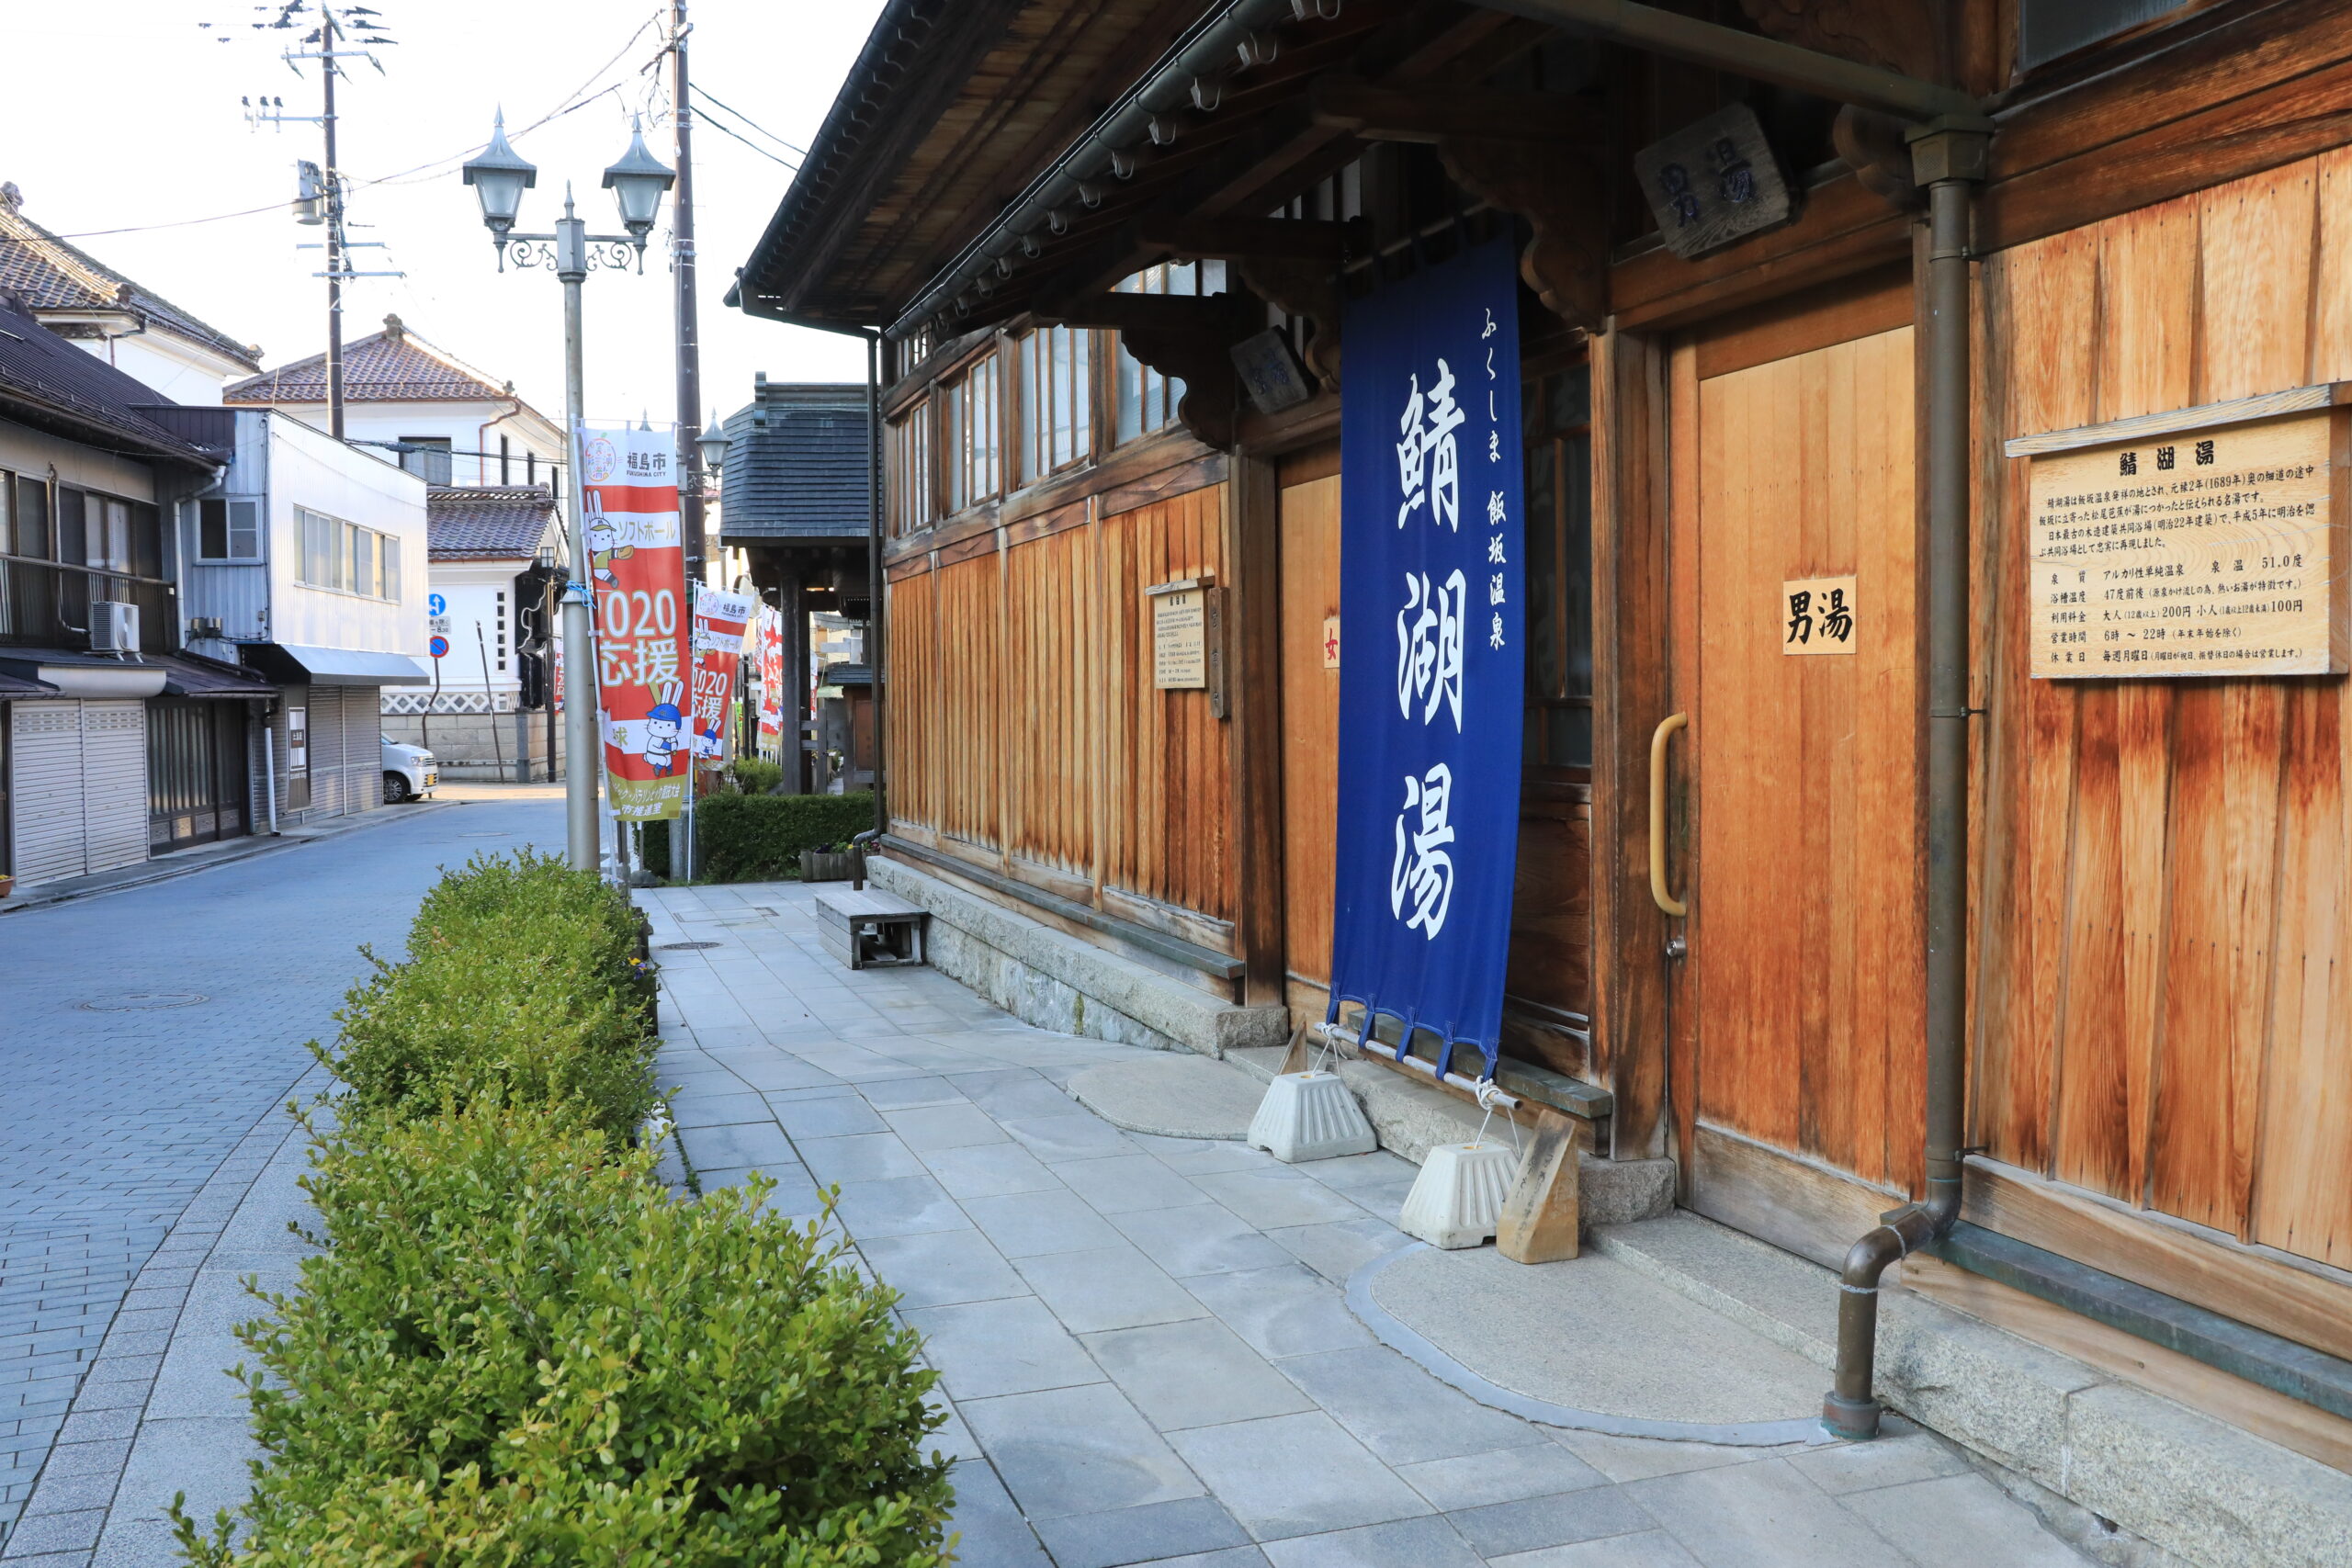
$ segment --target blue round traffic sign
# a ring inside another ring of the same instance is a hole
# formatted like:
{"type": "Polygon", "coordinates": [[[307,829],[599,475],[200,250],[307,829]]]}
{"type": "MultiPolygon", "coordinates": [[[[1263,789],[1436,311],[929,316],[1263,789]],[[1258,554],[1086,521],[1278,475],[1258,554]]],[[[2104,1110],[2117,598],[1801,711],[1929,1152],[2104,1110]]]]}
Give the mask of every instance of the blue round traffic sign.
{"type": "Polygon", "coordinates": [[[446,637],[436,635],[429,638],[428,650],[431,657],[436,660],[446,657],[449,650],[449,642],[446,637]]]}
{"type": "Polygon", "coordinates": [[[437,616],[447,614],[447,602],[444,595],[435,592],[428,596],[429,614],[437,616]]]}

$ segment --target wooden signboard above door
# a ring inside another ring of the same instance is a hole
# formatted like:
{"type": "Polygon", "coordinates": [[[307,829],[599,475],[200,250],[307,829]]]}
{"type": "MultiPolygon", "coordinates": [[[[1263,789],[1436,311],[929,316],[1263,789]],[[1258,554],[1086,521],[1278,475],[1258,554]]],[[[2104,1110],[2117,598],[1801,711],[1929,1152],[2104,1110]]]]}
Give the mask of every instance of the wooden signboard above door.
{"type": "Polygon", "coordinates": [[[2346,669],[2346,491],[2352,485],[2352,408],[2341,407],[2340,386],[2315,388],[2010,441],[2007,456],[2030,457],[2031,674],[2034,678],[2165,678],[2343,673],[2346,669]]]}

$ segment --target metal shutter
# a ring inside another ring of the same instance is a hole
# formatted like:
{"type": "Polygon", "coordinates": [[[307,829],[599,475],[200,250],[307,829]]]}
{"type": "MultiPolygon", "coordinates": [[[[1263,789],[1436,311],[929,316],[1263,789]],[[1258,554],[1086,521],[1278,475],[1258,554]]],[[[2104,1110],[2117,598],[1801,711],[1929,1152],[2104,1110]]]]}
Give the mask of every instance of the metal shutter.
{"type": "Polygon", "coordinates": [[[345,755],[349,793],[347,810],[364,812],[379,807],[382,800],[382,772],[380,691],[376,688],[354,687],[345,691],[345,755]]]}
{"type": "Polygon", "coordinates": [[[17,702],[12,706],[14,874],[21,886],[82,874],[85,869],[82,765],[81,705],[74,702],[17,702]]]}
{"type": "Polygon", "coordinates": [[[336,815],[349,808],[344,774],[343,693],[334,687],[312,686],[308,720],[308,747],[312,811],[319,816],[336,815]]]}
{"type": "Polygon", "coordinates": [[[85,702],[81,706],[84,836],[86,871],[96,872],[144,860],[149,856],[148,800],[144,703],[130,700],[85,702]]]}

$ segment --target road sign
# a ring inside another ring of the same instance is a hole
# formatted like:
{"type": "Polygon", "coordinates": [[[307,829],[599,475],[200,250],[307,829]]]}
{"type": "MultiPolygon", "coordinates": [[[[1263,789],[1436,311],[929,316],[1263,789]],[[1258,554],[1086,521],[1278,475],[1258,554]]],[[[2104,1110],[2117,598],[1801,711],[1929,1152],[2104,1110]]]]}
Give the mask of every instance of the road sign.
{"type": "Polygon", "coordinates": [[[428,650],[430,657],[436,660],[446,657],[449,651],[449,640],[445,637],[435,636],[429,638],[428,650]]]}
{"type": "Polygon", "coordinates": [[[442,593],[435,592],[428,595],[428,606],[429,614],[435,616],[446,615],[447,607],[446,598],[442,593]]]}

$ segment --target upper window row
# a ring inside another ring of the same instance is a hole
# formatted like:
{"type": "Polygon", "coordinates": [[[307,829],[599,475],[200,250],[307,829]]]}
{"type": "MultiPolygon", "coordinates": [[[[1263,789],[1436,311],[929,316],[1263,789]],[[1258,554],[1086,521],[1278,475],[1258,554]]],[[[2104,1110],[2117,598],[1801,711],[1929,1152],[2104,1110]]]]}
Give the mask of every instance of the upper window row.
{"type": "MultiPolygon", "coordinates": [[[[903,534],[1098,457],[1101,452],[1163,429],[1174,422],[1184,392],[1182,380],[1163,376],[1128,355],[1115,333],[1054,325],[1000,338],[984,353],[936,385],[890,423],[886,492],[893,534],[903,534]]],[[[1120,292],[1186,295],[1223,294],[1227,286],[1223,262],[1162,264],[1131,276],[1118,286],[1120,292]]]]}
{"type": "Polygon", "coordinates": [[[119,500],[31,476],[0,473],[0,554],[96,571],[160,580],[165,568],[157,509],[146,503],[119,500]]]}
{"type": "Polygon", "coordinates": [[[300,580],[305,584],[400,604],[402,595],[400,539],[299,506],[294,510],[301,538],[300,580]]]}

